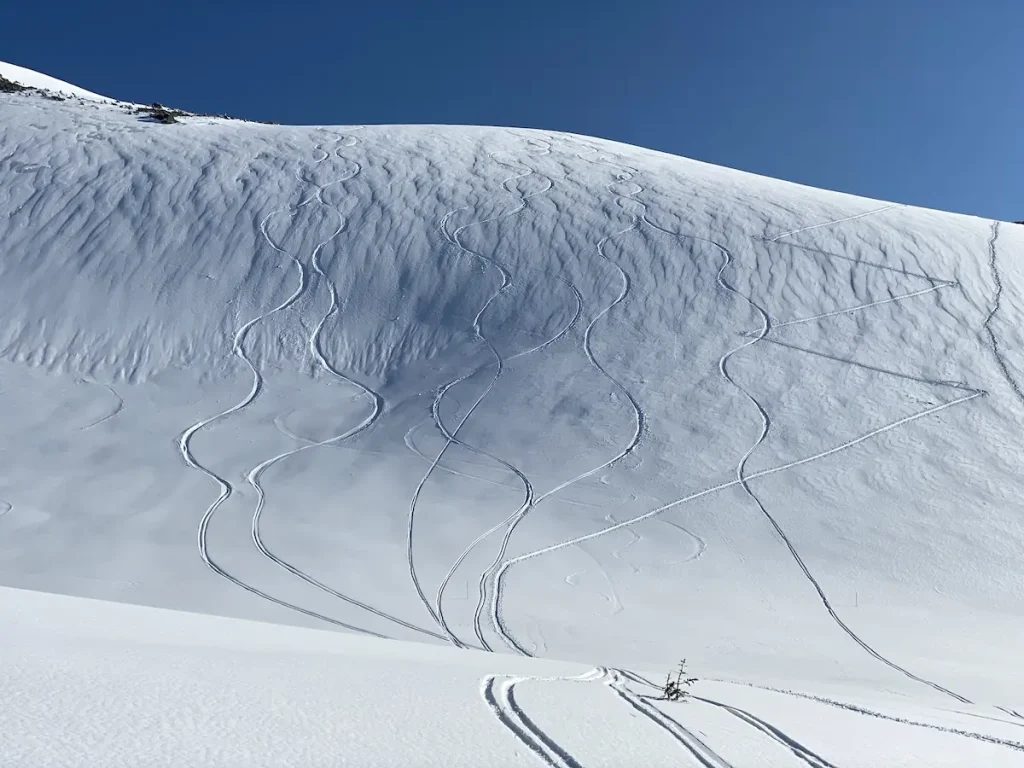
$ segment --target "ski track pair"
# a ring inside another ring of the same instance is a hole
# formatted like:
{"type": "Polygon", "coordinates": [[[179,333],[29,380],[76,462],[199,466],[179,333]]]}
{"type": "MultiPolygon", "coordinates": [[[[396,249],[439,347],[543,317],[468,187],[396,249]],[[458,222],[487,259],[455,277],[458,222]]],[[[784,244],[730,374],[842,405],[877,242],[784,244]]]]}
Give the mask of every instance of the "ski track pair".
{"type": "MultiPolygon", "coordinates": [[[[410,504],[408,542],[410,575],[428,612],[452,643],[465,647],[446,624],[442,602],[444,590],[458,567],[478,544],[504,527],[505,533],[497,556],[480,577],[474,628],[482,648],[491,649],[482,631],[481,613],[491,581],[491,623],[505,644],[523,654],[529,655],[505,628],[500,613],[502,579],[512,566],[537,556],[580,543],[633,524],[685,502],[728,487],[740,486],[774,527],[834,621],[869,654],[908,677],[968,704],[969,700],[933,682],[917,676],[877,653],[841,621],[787,536],[748,484],[751,480],[813,461],[925,416],[981,396],[985,392],[951,382],[916,380],[959,387],[970,394],[889,424],[822,453],[778,467],[747,474],[746,463],[768,435],[772,423],[765,408],[730,375],[728,361],[740,351],[768,339],[771,330],[914,298],[940,289],[957,285],[955,281],[934,281],[929,288],[828,313],[786,321],[773,326],[766,310],[727,282],[725,274],[734,261],[731,251],[719,243],[664,229],[650,221],[647,204],[634,198],[643,188],[622,196],[611,189],[616,183],[632,180],[631,168],[607,186],[621,208],[624,200],[639,205],[643,212],[628,227],[603,238],[597,246],[598,256],[617,270],[621,285],[618,296],[591,320],[584,333],[583,349],[591,364],[626,397],[634,409],[636,424],[633,436],[618,454],[604,463],[535,497],[530,481],[515,467],[491,454],[460,442],[457,434],[496,383],[506,361],[541,350],[566,335],[582,314],[582,295],[568,280],[555,276],[570,288],[577,304],[572,318],[555,336],[535,347],[505,358],[482,332],[481,321],[489,306],[513,284],[512,274],[496,260],[466,247],[458,238],[466,229],[517,214],[526,208],[528,198],[549,190],[522,196],[518,207],[499,216],[465,224],[449,234],[446,223],[458,210],[447,213],[441,222],[442,233],[450,245],[499,269],[501,283],[479,310],[473,322],[474,332],[494,356],[495,373],[487,387],[453,430],[446,428],[439,415],[443,395],[484,368],[449,382],[439,390],[432,407],[432,418],[447,442],[425,474],[410,504]],[[719,361],[719,373],[755,407],[762,423],[759,436],[736,465],[736,479],[603,529],[504,561],[508,543],[518,523],[541,501],[621,460],[639,445],[644,429],[644,412],[632,394],[593,356],[592,339],[595,324],[628,297],[630,278],[604,251],[607,242],[636,229],[642,224],[672,237],[698,240],[719,249],[725,259],[715,278],[720,288],[744,301],[763,319],[761,328],[752,338],[724,354],[719,361]],[[426,482],[450,445],[458,444],[514,472],[525,487],[525,501],[511,516],[480,536],[461,554],[440,585],[431,606],[416,576],[412,550],[415,505],[426,482]]],[[[263,378],[245,351],[245,340],[254,326],[297,303],[307,288],[308,275],[301,261],[275,244],[267,231],[267,222],[276,214],[291,212],[314,202],[337,213],[340,222],[336,232],[315,247],[310,260],[314,275],[327,286],[330,304],[309,339],[310,351],[319,366],[329,374],[358,388],[372,403],[372,412],[356,427],[322,441],[307,444],[262,461],[245,476],[258,495],[252,522],[252,538],[259,551],[274,563],[313,586],[348,603],[413,630],[438,638],[442,636],[380,612],[335,590],[271,553],[258,532],[266,498],[259,477],[271,466],[299,452],[346,440],[372,427],[386,407],[380,395],[336,369],[323,354],[321,344],[322,329],[338,312],[337,288],[324,272],[319,259],[322,249],[346,228],[343,216],[323,201],[324,190],[354,178],[361,170],[358,166],[353,174],[318,187],[314,195],[290,209],[271,212],[260,224],[260,232],[270,247],[287,258],[297,271],[297,287],[283,302],[238,327],[232,339],[232,352],[251,370],[252,382],[249,393],[235,405],[186,429],[178,443],[185,464],[205,474],[219,486],[220,494],[203,515],[198,532],[199,551],[208,567],[231,582],[271,602],[341,627],[377,636],[381,635],[281,600],[235,578],[216,563],[207,549],[207,530],[216,511],[234,493],[230,483],[194,458],[190,441],[201,430],[250,406],[262,392],[263,378]]],[[[715,768],[725,763],[684,734],[685,729],[651,710],[649,706],[628,692],[618,673],[606,673],[603,679],[623,700],[674,734],[701,763],[715,768]]],[[[1024,401],[1024,395],[1006,368],[991,324],[999,309],[1002,288],[995,257],[998,223],[994,223],[989,244],[991,270],[997,293],[984,326],[1000,369],[1018,398],[1024,401]]],[[[513,713],[526,732],[532,732],[528,720],[514,702],[515,680],[501,687],[499,707],[513,713]]],[[[837,224],[897,207],[888,206],[854,216],[792,230],[762,240],[771,244],[804,231],[837,224]]],[[[538,755],[546,751],[567,766],[578,765],[534,732],[538,755]]],[[[762,730],[771,728],[755,717],[723,703],[701,700],[724,709],[762,730]]],[[[510,182],[535,173],[531,170],[503,181],[504,190],[510,182]]],[[[319,146],[322,156],[314,161],[318,165],[332,155],[319,146]]],[[[801,755],[810,765],[831,766],[826,760],[814,762],[801,755]]],[[[487,686],[493,701],[494,677],[489,677],[487,686]]],[[[1018,718],[1016,711],[998,708],[1018,718]]]]}
{"type": "MultiPolygon", "coordinates": [[[[626,670],[598,667],[578,677],[533,677],[488,675],[481,681],[480,696],[499,722],[548,768],[583,768],[582,763],[562,746],[532,718],[526,713],[515,697],[516,686],[526,683],[576,683],[601,684],[632,710],[673,740],[684,753],[703,768],[734,768],[731,764],[693,731],[655,705],[651,697],[633,693],[628,683],[637,683],[661,691],[647,680],[626,670]]],[[[791,752],[810,768],[837,768],[834,764],[767,721],[745,710],[706,698],[693,696],[691,699],[723,710],[791,752]]]]}
{"type": "MultiPolygon", "coordinates": [[[[385,635],[334,618],[272,595],[234,576],[217,563],[208,549],[208,530],[215,513],[235,493],[231,483],[198,461],[191,450],[191,441],[196,434],[207,427],[245,409],[257,399],[263,388],[263,377],[246,352],[245,341],[250,331],[261,322],[295,305],[306,291],[308,280],[307,269],[298,258],[275,243],[267,230],[268,221],[280,214],[295,215],[299,210],[314,203],[338,216],[338,226],[328,238],[316,245],[311,254],[310,264],[313,274],[328,288],[329,306],[315,327],[308,341],[309,350],[318,366],[330,375],[353,386],[372,403],[371,413],[356,427],[322,441],[312,442],[274,456],[258,464],[246,474],[246,481],[255,491],[257,499],[252,518],[251,535],[254,545],[264,557],[311,586],[337,599],[406,628],[439,639],[439,635],[388,614],[338,591],[274,554],[263,541],[260,530],[265,503],[265,492],[260,482],[262,474],[272,466],[298,453],[344,441],[370,428],[385,410],[384,400],[378,393],[337,369],[324,355],[321,343],[323,328],[339,311],[337,287],[324,271],[320,259],[321,251],[345,230],[347,223],[339,211],[326,203],[322,194],[329,188],[349,181],[361,173],[361,165],[349,160],[355,166],[352,172],[326,184],[318,185],[314,193],[294,206],[273,211],[260,222],[259,230],[268,246],[287,260],[296,269],[297,286],[286,299],[274,307],[242,324],[233,334],[232,351],[250,371],[252,378],[250,390],[244,398],[226,410],[192,425],[179,438],[179,452],[188,466],[201,472],[215,482],[220,490],[219,496],[205,511],[198,530],[198,547],[204,563],[218,575],[251,593],[280,606],[345,629],[381,638],[385,635]]],[[[330,152],[319,146],[315,149],[323,155],[314,160],[314,167],[326,161],[333,155],[343,159],[342,149],[356,145],[357,139],[330,152]]],[[[296,168],[295,177],[302,183],[313,183],[296,168]]],[[[347,137],[339,135],[334,143],[339,146],[347,137]]]]}
{"type": "MultiPolygon", "coordinates": [[[[762,318],[762,327],[754,337],[724,354],[719,361],[719,373],[754,406],[761,421],[759,436],[743,455],[736,467],[736,479],[645,514],[582,537],[524,554],[503,564],[496,575],[492,619],[512,646],[522,654],[527,652],[509,636],[502,623],[499,608],[502,578],[514,564],[573,544],[577,544],[619,529],[716,490],[734,486],[741,487],[778,534],[835,623],[864,650],[879,661],[915,681],[929,686],[964,703],[970,703],[968,699],[934,682],[916,675],[880,654],[855,633],[837,614],[824,591],[782,528],[748,484],[750,480],[820,458],[911,421],[983,395],[984,391],[963,386],[968,395],[900,420],[831,450],[797,462],[752,474],[746,472],[747,462],[769,433],[771,422],[767,411],[750,393],[735,381],[729,372],[728,362],[735,354],[767,338],[773,326],[767,312],[752,299],[735,289],[725,278],[725,273],[733,263],[732,251],[717,242],[665,229],[649,220],[647,203],[635,201],[644,209],[640,219],[651,228],[676,238],[685,237],[709,244],[723,253],[724,261],[716,277],[719,287],[746,302],[762,318]]],[[[843,314],[859,311],[885,303],[912,298],[945,287],[956,286],[956,281],[939,281],[929,278],[935,283],[931,288],[882,301],[871,302],[843,310],[843,314]]],[[[768,240],[774,242],[794,234],[863,217],[870,214],[889,210],[897,206],[886,206],[859,215],[789,231],[768,240]]],[[[789,321],[789,325],[819,319],[839,312],[789,321]]]]}

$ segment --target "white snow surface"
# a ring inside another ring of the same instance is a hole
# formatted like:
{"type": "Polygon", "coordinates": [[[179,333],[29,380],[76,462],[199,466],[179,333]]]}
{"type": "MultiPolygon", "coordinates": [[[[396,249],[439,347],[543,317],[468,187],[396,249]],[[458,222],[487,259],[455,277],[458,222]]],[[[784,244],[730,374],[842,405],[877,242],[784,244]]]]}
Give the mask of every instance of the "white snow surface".
{"type": "Polygon", "coordinates": [[[549,131],[449,126],[279,127],[200,117],[160,126],[109,104],[52,101],[27,94],[0,94],[0,594],[1,763],[19,765],[506,765],[573,766],[1024,765],[1024,514],[1021,448],[1024,423],[1024,227],[815,190],[608,141],[549,131]],[[684,705],[650,701],[655,684],[683,656],[699,682],[684,705]]]}
{"type": "Polygon", "coordinates": [[[40,89],[56,93],[92,100],[107,101],[106,97],[100,95],[50,76],[29,69],[5,62],[0,61],[0,74],[7,79],[27,87],[40,89]]]}

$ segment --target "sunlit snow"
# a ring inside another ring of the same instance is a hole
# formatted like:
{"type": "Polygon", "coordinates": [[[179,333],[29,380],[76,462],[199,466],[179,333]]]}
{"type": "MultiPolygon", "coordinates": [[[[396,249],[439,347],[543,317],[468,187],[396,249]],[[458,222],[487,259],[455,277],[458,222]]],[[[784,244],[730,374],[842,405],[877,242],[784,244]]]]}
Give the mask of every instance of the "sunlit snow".
{"type": "MultiPolygon", "coordinates": [[[[46,99],[31,91],[0,95],[0,603],[0,762],[13,765],[792,766],[1024,765],[1024,479],[1020,473],[1024,420],[1024,227],[806,188],[613,142],[548,131],[436,126],[278,127],[195,116],[164,126],[109,102],[46,99]],[[684,656],[698,682],[688,703],[654,702],[665,673],[684,656]]],[[[24,84],[73,92],[38,76],[24,84]]],[[[0,74],[15,81],[24,70],[0,63],[0,74]]]]}

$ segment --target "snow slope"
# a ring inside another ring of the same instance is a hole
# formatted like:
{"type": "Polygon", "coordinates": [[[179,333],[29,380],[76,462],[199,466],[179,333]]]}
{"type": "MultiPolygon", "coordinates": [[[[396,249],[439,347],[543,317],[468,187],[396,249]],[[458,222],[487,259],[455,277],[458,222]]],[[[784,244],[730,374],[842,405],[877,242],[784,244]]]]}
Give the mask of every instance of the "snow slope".
{"type": "Polygon", "coordinates": [[[700,766],[910,766],[1019,765],[1024,759],[1021,729],[1011,716],[991,717],[922,706],[882,692],[827,699],[734,683],[703,681],[693,689],[697,698],[685,704],[654,703],[639,697],[647,688],[614,670],[346,635],[0,588],[0,672],[4,681],[4,707],[0,708],[4,764],[23,766],[291,766],[408,766],[419,768],[458,766],[700,766]],[[542,760],[529,744],[550,757],[542,760]]]}
{"type": "Polygon", "coordinates": [[[30,88],[35,88],[61,94],[90,100],[107,101],[107,98],[47,75],[9,63],[0,61],[0,76],[30,88]]]}
{"type": "MultiPolygon", "coordinates": [[[[1024,228],[820,191],[598,139],[539,131],[449,127],[279,127],[200,117],[162,126],[104,104],[52,102],[30,94],[0,94],[0,451],[0,583],[12,587],[276,623],[581,662],[617,705],[648,706],[627,692],[626,669],[664,670],[685,654],[697,676],[801,691],[904,713],[962,711],[986,734],[1022,727],[1024,592],[1020,451],[1024,403],[1021,343],[1024,228]]],[[[892,764],[888,736],[856,753],[838,723],[821,738],[837,764],[892,764]]],[[[927,740],[936,755],[972,765],[975,742],[889,721],[896,738],[927,740]]],[[[626,744],[566,758],[541,744],[548,765],[626,764],[626,744]]],[[[706,693],[726,704],[784,709],[776,695],[731,686],[706,693]]],[[[510,725],[507,749],[472,735],[466,749],[499,749],[503,761],[541,764],[510,725]]],[[[448,722],[468,705],[444,672],[424,670],[448,702],[434,715],[448,722]]],[[[469,676],[532,668],[469,654],[448,657],[469,676]]],[[[601,717],[545,691],[536,706],[570,707],[580,732],[603,732],[601,717]]],[[[36,597],[54,610],[103,616],[130,608],[36,597]]],[[[76,621],[54,619],[52,634],[58,660],[78,645],[76,621]]],[[[788,698],[795,720],[833,716],[821,702],[788,698]]],[[[720,708],[710,733],[755,727],[720,708]]],[[[137,642],[110,630],[115,614],[97,623],[109,649],[137,642]]],[[[327,635],[357,668],[364,643],[327,635]]],[[[719,755],[704,764],[761,765],[761,757],[719,755]]],[[[1021,751],[997,743],[994,753],[1007,764],[1022,763],[1021,751]]],[[[394,652],[434,663],[423,650],[394,652]]]]}

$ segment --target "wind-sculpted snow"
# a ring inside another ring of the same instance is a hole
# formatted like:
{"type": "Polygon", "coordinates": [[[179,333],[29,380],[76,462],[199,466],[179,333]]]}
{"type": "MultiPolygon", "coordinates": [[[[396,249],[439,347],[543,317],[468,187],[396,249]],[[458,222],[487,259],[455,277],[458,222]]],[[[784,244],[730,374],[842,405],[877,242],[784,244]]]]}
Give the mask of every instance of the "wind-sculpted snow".
{"type": "MultiPolygon", "coordinates": [[[[911,695],[989,716],[1024,711],[1019,647],[1024,647],[1023,525],[1024,230],[1008,225],[815,190],[602,140],[542,131],[437,126],[279,127],[191,117],[176,125],[149,124],[111,105],[0,93],[0,449],[0,583],[157,606],[603,664],[672,663],[683,653],[701,670],[736,680],[759,679],[767,667],[795,690],[825,681],[911,695]]],[[[525,693],[559,682],[493,672],[476,691],[506,732],[537,760],[562,767],[587,761],[532,719],[525,693]]],[[[731,764],[719,746],[630,689],[638,681],[610,665],[574,682],[573,689],[599,691],[698,765],[731,764]]],[[[844,764],[839,755],[798,742],[767,718],[715,695],[698,708],[808,765],[844,764]]]]}

